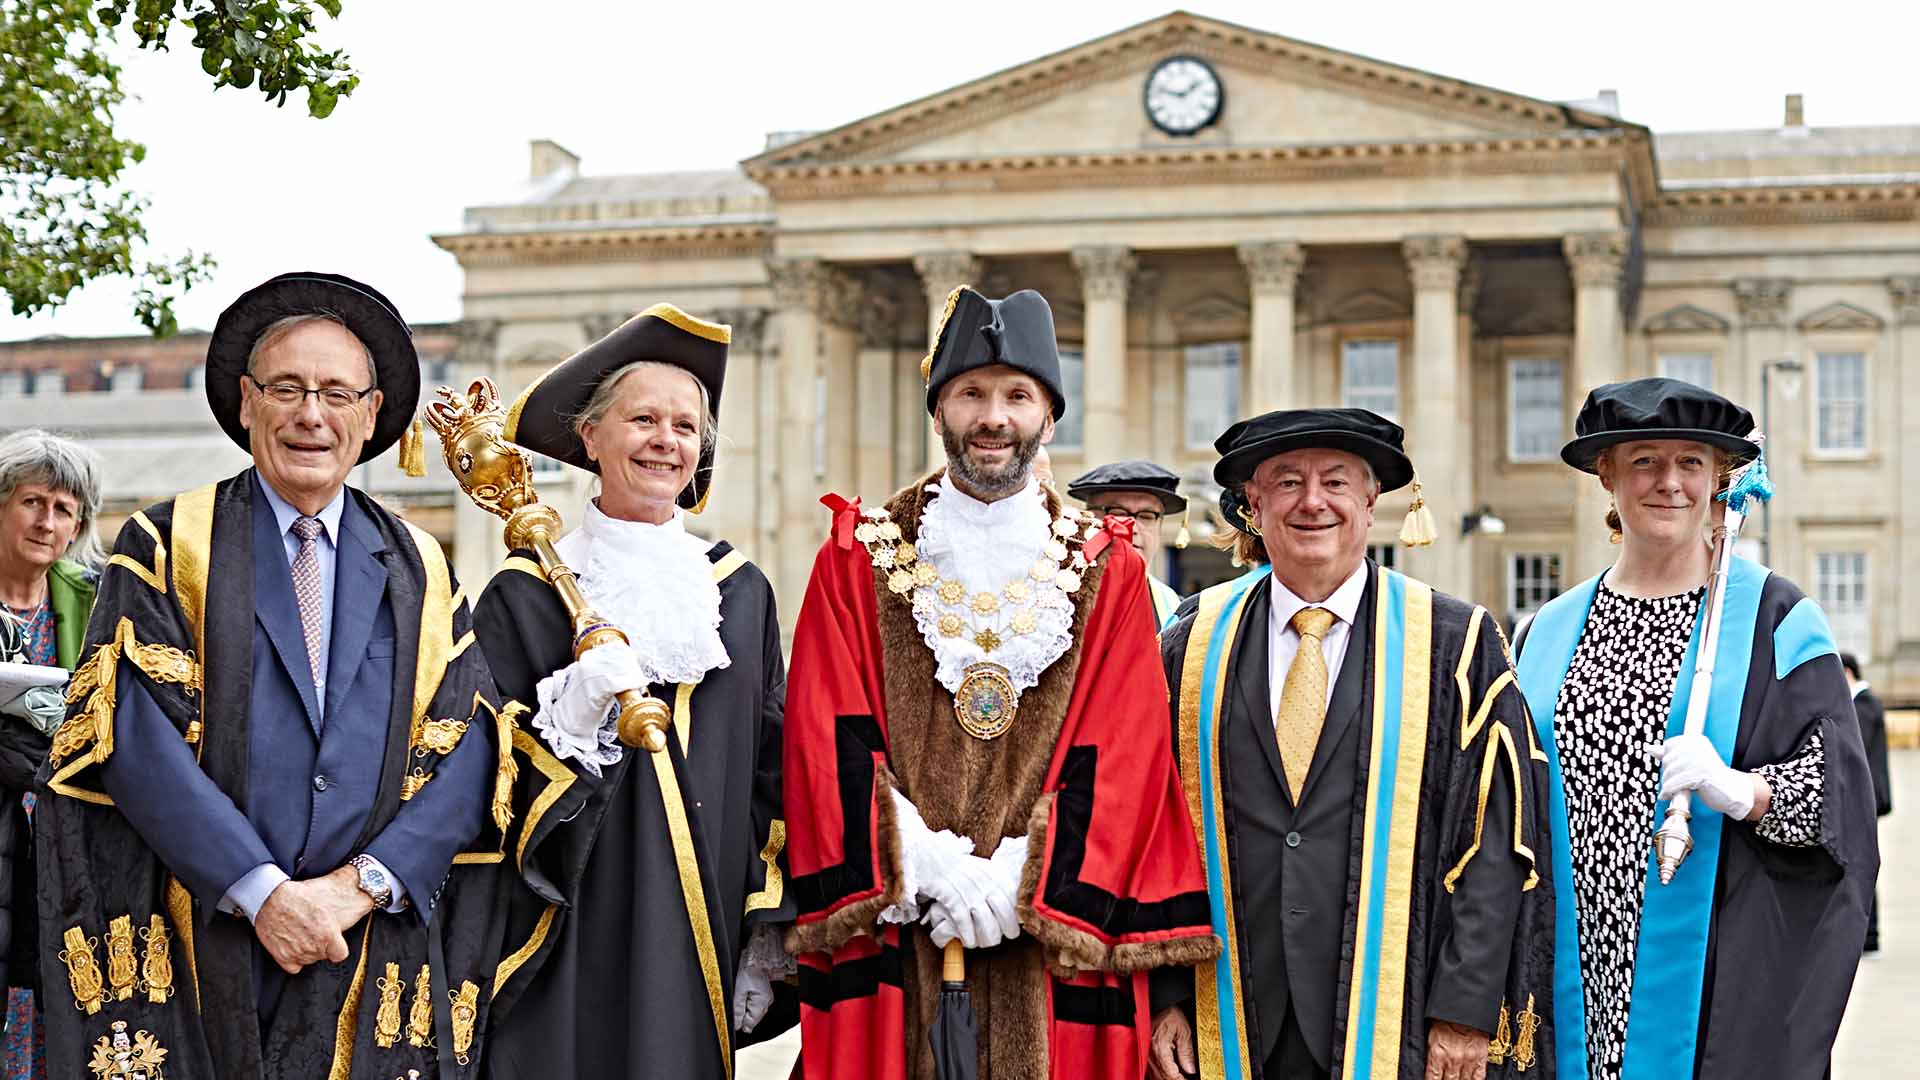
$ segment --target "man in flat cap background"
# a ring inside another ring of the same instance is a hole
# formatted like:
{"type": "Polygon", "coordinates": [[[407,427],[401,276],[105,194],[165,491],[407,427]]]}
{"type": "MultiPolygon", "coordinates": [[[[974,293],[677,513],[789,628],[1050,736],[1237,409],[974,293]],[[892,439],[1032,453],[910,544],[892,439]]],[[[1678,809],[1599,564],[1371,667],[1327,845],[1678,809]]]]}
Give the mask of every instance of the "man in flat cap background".
{"type": "Polygon", "coordinates": [[[1196,846],[1166,742],[1149,738],[1165,701],[1142,559],[1124,539],[1125,523],[1070,512],[1032,477],[1031,463],[1065,409],[1051,312],[1040,294],[1025,290],[994,302],[964,287],[953,292],[923,370],[929,411],[945,444],[947,465],[868,513],[833,497],[834,529],[817,557],[795,633],[786,711],[784,785],[791,890],[799,915],[787,943],[798,958],[806,1077],[932,1080],[935,1068],[929,1033],[941,997],[943,946],[964,945],[965,973],[978,1019],[978,1075],[986,1080],[1061,1075],[1137,1080],[1146,1064],[1145,970],[1214,955],[1196,846]]]}
{"type": "Polygon", "coordinates": [[[1178,593],[1154,573],[1165,543],[1164,532],[1166,518],[1186,513],[1187,500],[1178,493],[1179,475],[1151,462],[1142,460],[1127,460],[1094,467],[1068,483],[1068,494],[1084,504],[1088,512],[1098,518],[1117,516],[1133,520],[1132,542],[1148,566],[1148,583],[1156,625],[1163,628],[1171,622],[1181,599],[1178,593]]]}
{"type": "Polygon", "coordinates": [[[1235,424],[1218,439],[1215,477],[1253,573],[1211,588],[1161,636],[1179,758],[1203,845],[1215,928],[1229,951],[1211,965],[1155,973],[1152,1070],[1162,1080],[1188,1073],[1296,1078],[1349,1077],[1462,1080],[1551,1068],[1552,877],[1533,857],[1547,850],[1546,776],[1499,630],[1490,614],[1373,563],[1365,549],[1378,495],[1413,481],[1399,427],[1363,409],[1278,411],[1235,424]],[[1195,1027],[1220,1037],[1196,1043],[1195,1027]]]}
{"type": "Polygon", "coordinates": [[[380,293],[341,276],[296,272],[247,292],[220,317],[208,349],[206,391],[217,420],[255,461],[244,473],[138,512],[122,530],[99,591],[64,725],[56,732],[38,819],[43,986],[72,988],[69,1002],[47,1009],[49,1060],[60,1075],[78,1075],[89,1054],[119,1055],[150,1073],[198,1077],[453,1076],[474,1065],[498,947],[506,772],[491,680],[439,545],[345,482],[351,468],[393,446],[412,418],[420,372],[407,326],[380,293]],[[453,868],[455,856],[479,840],[474,862],[453,868]]]}

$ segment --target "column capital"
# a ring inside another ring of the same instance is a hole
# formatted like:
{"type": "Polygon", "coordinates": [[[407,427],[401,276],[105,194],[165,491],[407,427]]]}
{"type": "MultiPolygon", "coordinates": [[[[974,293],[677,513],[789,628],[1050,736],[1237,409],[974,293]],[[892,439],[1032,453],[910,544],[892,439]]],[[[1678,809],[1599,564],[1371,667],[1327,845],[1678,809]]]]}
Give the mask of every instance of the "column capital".
{"type": "Polygon", "coordinates": [[[1784,324],[1792,287],[1791,280],[1778,278],[1744,278],[1735,280],[1732,286],[1743,327],[1778,327],[1784,324]]]}
{"type": "Polygon", "coordinates": [[[730,351],[736,353],[757,353],[761,348],[768,309],[762,306],[744,306],[716,310],[711,314],[715,320],[729,325],[731,329],[730,351]]]}
{"type": "Polygon", "coordinates": [[[1237,247],[1238,258],[1246,268],[1253,291],[1257,293],[1281,292],[1292,293],[1296,290],[1304,263],[1305,255],[1303,245],[1289,240],[1242,241],[1237,247]]]}
{"type": "Polygon", "coordinates": [[[1897,321],[1900,325],[1920,325],[1920,275],[1893,276],[1886,280],[1897,321]]]}
{"type": "Polygon", "coordinates": [[[1627,234],[1620,230],[1572,234],[1563,238],[1563,251],[1571,267],[1572,276],[1576,286],[1618,287],[1621,280],[1624,262],[1629,246],[1627,234]]]}
{"type": "Polygon", "coordinates": [[[1126,300],[1131,277],[1137,268],[1137,262],[1130,250],[1122,245],[1078,247],[1071,251],[1071,261],[1081,277],[1085,300],[1111,299],[1126,300]]]}
{"type": "Polygon", "coordinates": [[[766,260],[766,266],[776,305],[783,309],[803,309],[817,314],[823,309],[831,280],[831,273],[820,259],[809,257],[773,257],[766,260]]]}
{"type": "Polygon", "coordinates": [[[489,366],[494,360],[502,322],[498,319],[467,318],[460,321],[456,327],[455,360],[462,365],[489,366]]]}
{"type": "Polygon", "coordinates": [[[941,300],[956,286],[977,283],[984,272],[984,262],[972,253],[963,251],[941,251],[916,254],[913,259],[914,269],[922,279],[929,297],[941,300]]]}
{"type": "Polygon", "coordinates": [[[859,281],[847,274],[830,271],[822,291],[820,314],[827,323],[839,328],[856,330],[860,328],[865,291],[859,281]]]}
{"type": "Polygon", "coordinates": [[[1416,290],[1456,290],[1468,252],[1465,237],[1454,235],[1423,235],[1404,238],[1402,246],[1403,255],[1408,264],[1412,282],[1416,290]]]}
{"type": "Polygon", "coordinates": [[[900,337],[898,322],[901,304],[892,296],[881,292],[866,293],[859,314],[859,327],[863,346],[869,348],[889,348],[896,344],[900,337]]]}

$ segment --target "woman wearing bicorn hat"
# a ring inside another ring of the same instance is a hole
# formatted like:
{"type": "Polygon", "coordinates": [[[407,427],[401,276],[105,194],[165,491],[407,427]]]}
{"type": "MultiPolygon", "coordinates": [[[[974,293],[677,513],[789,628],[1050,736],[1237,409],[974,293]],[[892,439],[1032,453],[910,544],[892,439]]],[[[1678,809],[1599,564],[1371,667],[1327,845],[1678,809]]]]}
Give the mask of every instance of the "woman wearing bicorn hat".
{"type": "Polygon", "coordinates": [[[510,407],[505,438],[537,453],[599,474],[600,488],[578,525],[555,545],[596,611],[619,628],[631,644],[602,645],[573,660],[571,620],[530,552],[515,552],[489,584],[476,611],[477,632],[503,696],[530,706],[536,777],[516,856],[531,890],[516,895],[496,1002],[497,1027],[487,1053],[492,1077],[726,1077],[734,1043],[758,1027],[761,1037],[782,1025],[761,1022],[787,959],[772,928],[793,918],[783,891],[780,763],[785,674],[772,588],[759,569],[725,543],[697,538],[686,525],[709,495],[730,329],[658,303],[543,375],[510,407]],[[618,740],[614,694],[644,688],[673,708],[667,751],[655,758],[618,740]],[[682,873],[687,858],[697,863],[697,882],[682,873]]]}
{"type": "Polygon", "coordinates": [[[1562,460],[1595,476],[1614,501],[1607,522],[1620,546],[1614,566],[1547,603],[1517,641],[1519,677],[1554,779],[1555,1025],[1560,1076],[1603,1078],[1658,1076],[1817,1078],[1823,1076],[1860,953],[1877,861],[1870,779],[1837,650],[1823,612],[1786,577],[1736,556],[1729,570],[1704,732],[1682,733],[1707,598],[1716,499],[1733,471],[1759,454],[1751,413],[1719,395],[1673,379],[1649,378],[1597,387],[1582,407],[1562,460]],[[1690,791],[1692,850],[1668,884],[1659,884],[1650,855],[1651,838],[1671,795],[1690,791]]]}

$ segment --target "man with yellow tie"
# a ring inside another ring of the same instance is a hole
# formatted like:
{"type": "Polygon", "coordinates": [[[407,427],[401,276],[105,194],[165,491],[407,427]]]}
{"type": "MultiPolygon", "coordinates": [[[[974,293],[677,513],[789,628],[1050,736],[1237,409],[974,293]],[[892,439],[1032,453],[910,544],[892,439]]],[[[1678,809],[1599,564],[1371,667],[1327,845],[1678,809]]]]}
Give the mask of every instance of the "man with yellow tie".
{"type": "Polygon", "coordinates": [[[1375,563],[1365,555],[1377,497],[1414,481],[1400,427],[1364,409],[1278,411],[1234,424],[1217,441],[1216,481],[1225,489],[1249,574],[1210,589],[1162,635],[1178,760],[1207,871],[1213,928],[1227,946],[1218,962],[1154,973],[1153,1076],[1474,1080],[1489,1075],[1551,1076],[1552,902],[1534,853],[1547,851],[1546,776],[1500,630],[1488,613],[1375,563]]]}

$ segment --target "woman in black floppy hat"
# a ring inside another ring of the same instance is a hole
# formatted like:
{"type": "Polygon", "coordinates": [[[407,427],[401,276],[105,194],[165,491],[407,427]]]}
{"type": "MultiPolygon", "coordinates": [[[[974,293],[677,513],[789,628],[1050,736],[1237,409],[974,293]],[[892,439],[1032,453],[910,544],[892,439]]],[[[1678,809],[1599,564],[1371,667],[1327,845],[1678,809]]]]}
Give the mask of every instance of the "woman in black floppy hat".
{"type": "Polygon", "coordinates": [[[1546,604],[1517,640],[1518,673],[1554,783],[1553,867],[1557,914],[1554,1014],[1559,1075],[1606,1079],[1655,1075],[1817,1077],[1823,1075],[1856,967],[1877,860],[1870,781],[1834,640],[1820,609],[1785,577],[1737,556],[1729,569],[1705,731],[1682,733],[1710,570],[1710,533],[1730,474],[1760,453],[1751,413],[1715,393],[1675,380],[1652,378],[1601,386],[1590,393],[1561,456],[1570,466],[1594,475],[1613,499],[1607,522],[1620,549],[1613,567],[1546,604]],[[1691,792],[1693,851],[1667,885],[1659,883],[1650,858],[1650,838],[1671,795],[1691,792]]]}
{"type": "Polygon", "coordinates": [[[659,303],[545,374],[513,402],[503,434],[521,447],[599,474],[601,490],[557,548],[596,610],[625,634],[629,644],[603,645],[573,660],[574,627],[530,552],[512,554],[481,597],[474,624],[503,696],[535,709],[525,732],[536,740],[534,790],[515,854],[531,890],[516,895],[496,997],[488,1074],[496,1078],[600,1076],[722,1078],[731,1072],[732,1046],[752,1030],[762,1037],[792,1023],[762,1019],[788,963],[774,928],[793,919],[783,892],[780,762],[786,676],[772,589],[762,572],[728,544],[696,537],[686,525],[707,499],[730,330],[659,303]],[[656,756],[618,741],[614,693],[643,688],[674,707],[666,752],[656,756]],[[685,875],[685,861],[697,863],[697,881],[685,875]]]}

